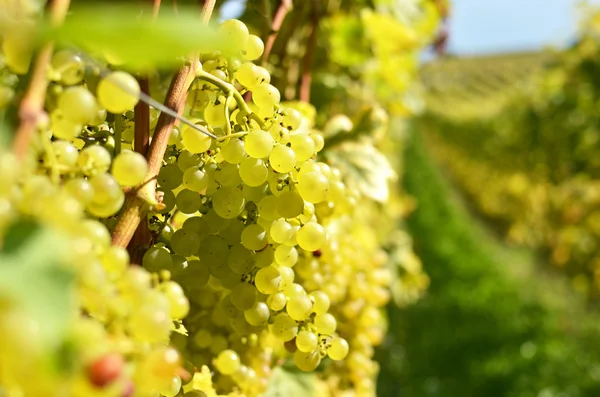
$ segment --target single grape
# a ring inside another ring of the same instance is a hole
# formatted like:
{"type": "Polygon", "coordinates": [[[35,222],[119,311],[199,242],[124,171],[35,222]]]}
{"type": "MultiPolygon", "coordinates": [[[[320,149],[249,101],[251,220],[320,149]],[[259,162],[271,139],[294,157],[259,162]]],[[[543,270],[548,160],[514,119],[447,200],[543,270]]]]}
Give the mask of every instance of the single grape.
{"type": "Polygon", "coordinates": [[[210,95],[207,91],[199,89],[193,89],[188,94],[187,101],[187,105],[194,111],[204,111],[204,110],[210,102],[210,95]]]}
{"type": "Polygon", "coordinates": [[[178,394],[181,389],[182,383],[181,379],[179,376],[176,376],[172,377],[167,385],[160,389],[160,394],[164,397],[174,397],[178,394]]]}
{"type": "Polygon", "coordinates": [[[286,310],[289,316],[293,319],[297,321],[302,321],[306,320],[312,311],[312,303],[308,297],[300,295],[301,296],[295,296],[290,298],[286,306],[286,310]]]}
{"type": "Polygon", "coordinates": [[[262,130],[252,130],[246,135],[245,142],[245,149],[249,156],[258,159],[267,157],[273,149],[274,141],[270,134],[266,131],[262,130]]]}
{"type": "Polygon", "coordinates": [[[291,147],[295,153],[297,162],[301,162],[310,159],[314,155],[315,151],[315,144],[308,134],[295,134],[290,137],[290,143],[291,147]]]}
{"type": "Polygon", "coordinates": [[[315,251],[323,247],[326,241],[326,234],[324,228],[319,224],[315,222],[309,222],[300,228],[295,236],[300,247],[308,251],[315,251]]]}
{"type": "Polygon", "coordinates": [[[81,151],[78,160],[78,164],[84,175],[91,176],[107,172],[111,164],[111,155],[106,149],[98,145],[93,145],[85,148],[81,151]]]}
{"type": "Polygon", "coordinates": [[[236,244],[231,247],[227,260],[227,264],[231,270],[235,273],[239,275],[249,273],[255,266],[255,259],[256,255],[253,251],[249,250],[240,244],[236,244]]]}
{"type": "Polygon", "coordinates": [[[144,156],[139,153],[130,151],[124,151],[115,157],[112,166],[112,173],[116,180],[123,186],[137,186],[143,182],[148,170],[148,165],[144,156]]]}
{"type": "Polygon", "coordinates": [[[74,85],[80,83],[84,77],[85,69],[85,64],[79,55],[69,50],[61,50],[54,54],[51,62],[53,69],[59,73],[61,82],[67,85],[74,85]]]}
{"type": "Polygon", "coordinates": [[[349,351],[349,347],[348,342],[344,339],[338,336],[334,336],[331,341],[331,344],[327,350],[328,356],[333,360],[343,360],[347,355],[349,351]]]}
{"type": "MultiPolygon", "coordinates": [[[[52,142],[52,143],[56,164],[64,168],[64,172],[70,171],[74,167],[76,166],[79,155],[79,152],[76,147],[69,142],[61,140],[52,142]]],[[[47,162],[50,160],[48,158],[44,160],[47,162]]]]}
{"type": "Polygon", "coordinates": [[[288,314],[284,313],[280,313],[274,317],[274,321],[270,324],[269,329],[272,334],[283,341],[288,341],[294,338],[297,334],[298,330],[298,326],[295,320],[292,319],[288,314]]]}
{"type": "Polygon", "coordinates": [[[249,33],[248,29],[244,23],[236,19],[229,19],[220,24],[217,32],[224,44],[224,50],[228,53],[233,54],[237,53],[246,47],[249,37],[249,33]]]}
{"type": "Polygon", "coordinates": [[[267,83],[262,83],[252,89],[252,99],[255,104],[260,108],[271,108],[279,103],[281,98],[278,90],[273,86],[267,83]]]}
{"type": "Polygon", "coordinates": [[[267,243],[267,237],[265,229],[259,225],[255,224],[250,224],[243,229],[241,236],[241,242],[246,249],[257,251],[263,249],[267,243]]]}
{"type": "Polygon", "coordinates": [[[142,265],[148,270],[153,272],[157,272],[160,270],[170,268],[173,264],[173,260],[170,253],[166,248],[162,247],[152,247],[147,250],[142,259],[142,265]]]}
{"type": "Polygon", "coordinates": [[[281,217],[280,216],[277,211],[277,205],[278,197],[271,195],[267,195],[262,198],[258,204],[258,209],[260,217],[266,221],[274,221],[281,217]]]}
{"type": "Polygon", "coordinates": [[[177,194],[176,199],[176,203],[177,207],[182,213],[186,214],[190,214],[194,213],[199,210],[202,204],[202,200],[200,195],[196,192],[187,189],[183,189],[177,194]]]}
{"type": "Polygon", "coordinates": [[[100,105],[112,113],[119,114],[133,110],[139,99],[140,91],[140,86],[136,79],[131,75],[125,72],[120,71],[116,71],[101,79],[97,87],[97,94],[100,105]]]}
{"type": "Polygon", "coordinates": [[[172,190],[180,186],[183,181],[183,173],[177,165],[173,164],[169,164],[162,167],[159,172],[157,178],[158,183],[162,189],[167,190],[172,190]]]}
{"type": "Polygon", "coordinates": [[[277,145],[272,151],[269,157],[269,161],[272,168],[276,171],[282,173],[287,173],[292,171],[296,165],[296,157],[295,153],[291,148],[284,145],[277,145]]]}
{"type": "Polygon", "coordinates": [[[210,125],[214,127],[222,127],[226,124],[227,120],[225,116],[225,104],[226,103],[222,102],[217,104],[211,104],[207,105],[204,111],[204,118],[206,122],[210,125]]]}
{"type": "Polygon", "coordinates": [[[257,301],[258,292],[255,286],[248,283],[242,282],[234,286],[230,295],[232,303],[240,310],[247,310],[253,307],[257,301]]]}
{"type": "Polygon", "coordinates": [[[318,314],[314,317],[313,322],[319,334],[332,335],[335,331],[337,327],[337,322],[334,316],[328,313],[318,314]]]}
{"type": "Polygon", "coordinates": [[[232,164],[240,164],[245,157],[246,153],[245,146],[245,142],[235,138],[230,140],[227,144],[223,145],[221,149],[221,153],[223,156],[224,160],[232,164]]]}
{"type": "Polygon", "coordinates": [[[271,294],[277,292],[280,287],[282,281],[281,276],[279,272],[276,268],[272,266],[267,266],[269,267],[262,268],[256,273],[255,278],[255,285],[259,292],[266,294],[271,294]]]}
{"type": "Polygon", "coordinates": [[[77,86],[68,88],[61,94],[58,100],[57,108],[65,118],[75,124],[80,124],[85,125],[94,117],[98,107],[96,99],[92,93],[82,86],[77,86]]]}
{"type": "Polygon", "coordinates": [[[182,181],[185,188],[192,191],[197,192],[201,192],[207,188],[210,179],[209,175],[205,172],[201,170],[194,166],[192,166],[186,170],[183,174],[182,181]]]}
{"type": "Polygon", "coordinates": [[[264,51],[264,44],[262,40],[258,36],[254,35],[249,35],[246,45],[243,52],[243,57],[246,59],[251,61],[256,60],[261,57],[264,51]]]}
{"type": "Polygon", "coordinates": [[[185,257],[189,256],[194,255],[200,246],[200,235],[185,229],[185,227],[174,232],[171,238],[171,246],[174,252],[185,257]]]}
{"type": "Polygon", "coordinates": [[[316,349],[318,344],[318,337],[315,333],[305,330],[300,331],[296,337],[296,346],[300,351],[305,352],[310,352],[316,349]]]}
{"type": "Polygon", "coordinates": [[[207,135],[187,125],[181,127],[183,145],[189,152],[194,153],[203,153],[210,149],[212,143],[212,139],[207,135]]]}
{"type": "Polygon", "coordinates": [[[304,207],[304,201],[300,195],[295,191],[285,191],[277,197],[277,210],[279,214],[285,218],[294,218],[298,216],[303,213],[304,207]]]}
{"type": "Polygon", "coordinates": [[[305,173],[300,173],[298,180],[298,191],[303,199],[312,203],[318,203],[326,200],[329,189],[329,182],[325,176],[318,172],[309,172],[305,173]]]}
{"type": "Polygon", "coordinates": [[[294,362],[299,369],[303,371],[308,372],[312,371],[316,369],[320,363],[321,359],[319,352],[316,350],[309,352],[304,352],[297,350],[294,354],[293,358],[294,362]]]}
{"type": "Polygon", "coordinates": [[[269,308],[266,303],[262,302],[256,302],[256,304],[251,308],[244,311],[244,317],[247,322],[251,325],[256,326],[261,326],[266,324],[270,316],[270,312],[269,308]]]}
{"type": "Polygon", "coordinates": [[[272,294],[267,298],[267,304],[271,310],[275,311],[279,311],[283,309],[287,303],[287,299],[284,293],[280,292],[276,292],[272,294]]]}
{"type": "Polygon", "coordinates": [[[309,296],[313,302],[313,312],[317,314],[323,314],[327,312],[330,306],[330,301],[329,297],[325,292],[321,291],[314,291],[309,294],[309,296]]]}
{"type": "Polygon", "coordinates": [[[240,215],[244,207],[245,203],[242,191],[235,187],[222,187],[213,195],[212,200],[213,208],[220,217],[227,219],[232,219],[240,215]]]}
{"type": "Polygon", "coordinates": [[[276,248],[274,256],[275,260],[279,265],[287,267],[293,267],[298,261],[298,252],[295,247],[286,245],[280,245],[276,248]]]}

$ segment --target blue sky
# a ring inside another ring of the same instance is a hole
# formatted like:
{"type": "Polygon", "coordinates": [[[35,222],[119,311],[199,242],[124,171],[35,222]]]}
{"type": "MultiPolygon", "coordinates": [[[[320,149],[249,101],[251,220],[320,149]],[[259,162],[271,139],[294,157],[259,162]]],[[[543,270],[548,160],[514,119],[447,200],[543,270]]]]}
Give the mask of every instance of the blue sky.
{"type": "MultiPolygon", "coordinates": [[[[533,50],[548,45],[560,46],[569,42],[575,36],[579,15],[578,6],[579,0],[451,0],[453,4],[450,26],[450,39],[448,48],[450,52],[463,55],[533,50]]],[[[591,0],[590,3],[600,4],[600,0],[591,0]]]]}

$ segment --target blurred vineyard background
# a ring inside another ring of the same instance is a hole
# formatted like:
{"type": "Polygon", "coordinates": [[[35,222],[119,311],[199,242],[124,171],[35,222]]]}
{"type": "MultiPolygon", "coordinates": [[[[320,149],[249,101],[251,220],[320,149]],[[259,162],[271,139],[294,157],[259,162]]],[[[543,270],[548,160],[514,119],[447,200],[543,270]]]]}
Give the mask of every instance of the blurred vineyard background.
{"type": "Polygon", "coordinates": [[[406,222],[416,250],[432,283],[423,299],[406,309],[389,308],[391,334],[379,353],[382,371],[378,384],[380,396],[456,396],[583,397],[600,395],[600,151],[600,15],[587,12],[576,39],[565,48],[469,56],[442,55],[438,44],[438,57],[422,66],[419,73],[424,95],[423,111],[403,127],[410,131],[405,156],[403,185],[418,205],[406,222]]]}

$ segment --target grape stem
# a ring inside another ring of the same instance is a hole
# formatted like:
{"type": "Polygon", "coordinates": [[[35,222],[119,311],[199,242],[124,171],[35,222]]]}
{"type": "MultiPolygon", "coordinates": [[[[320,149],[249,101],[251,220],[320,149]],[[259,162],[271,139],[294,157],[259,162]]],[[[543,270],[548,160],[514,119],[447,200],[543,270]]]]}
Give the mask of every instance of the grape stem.
{"type": "MultiPolygon", "coordinates": [[[[37,55],[31,76],[28,88],[20,105],[18,115],[19,113],[20,123],[16,133],[13,145],[13,150],[18,159],[23,159],[27,151],[29,144],[38,124],[46,115],[44,111],[44,103],[48,84],[47,73],[52,56],[54,47],[53,42],[48,42],[42,48],[37,55]]],[[[64,21],[70,5],[70,0],[49,0],[47,5],[49,9],[51,25],[55,27],[60,25],[64,21]]]]}
{"type": "Polygon", "coordinates": [[[114,138],[115,142],[114,155],[116,156],[121,152],[121,148],[122,142],[121,143],[123,126],[122,119],[123,116],[121,114],[117,114],[116,116],[115,114],[114,133],[114,138]]]}
{"type": "Polygon", "coordinates": [[[210,83],[216,86],[226,95],[232,95],[237,104],[241,111],[247,114],[252,119],[257,122],[260,127],[264,129],[265,125],[263,121],[260,117],[250,110],[242,95],[237,91],[233,85],[218,78],[207,72],[203,70],[196,71],[196,77],[202,80],[210,83]]]}
{"type": "MultiPolygon", "coordinates": [[[[126,249],[136,230],[149,211],[162,205],[156,200],[156,179],[163,162],[163,158],[167,148],[170,135],[176,120],[183,110],[186,100],[188,91],[198,71],[199,59],[196,55],[191,63],[182,67],[173,77],[164,102],[164,107],[170,111],[161,111],[158,119],[153,138],[146,157],[148,164],[148,172],[145,179],[146,181],[142,186],[127,193],[123,209],[118,219],[117,224],[112,234],[112,244],[126,249]]],[[[205,24],[209,22],[216,0],[205,0],[202,11],[202,20],[205,24]]]]}
{"type": "Polygon", "coordinates": [[[263,56],[263,65],[267,63],[272,50],[276,39],[285,19],[286,15],[293,9],[292,0],[282,0],[279,6],[274,15],[270,33],[266,41],[263,56]]]}

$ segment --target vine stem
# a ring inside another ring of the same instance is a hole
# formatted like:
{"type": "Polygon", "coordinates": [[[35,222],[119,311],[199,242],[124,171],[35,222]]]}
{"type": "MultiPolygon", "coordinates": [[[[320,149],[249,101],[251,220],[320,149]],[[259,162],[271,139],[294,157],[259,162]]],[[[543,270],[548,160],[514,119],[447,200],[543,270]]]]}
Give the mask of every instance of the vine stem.
{"type": "MultiPolygon", "coordinates": [[[[172,115],[161,112],[157,122],[153,138],[147,153],[148,171],[143,185],[127,193],[124,206],[112,235],[112,244],[123,248],[127,247],[140,223],[146,216],[149,210],[161,206],[156,199],[156,178],[161,167],[163,158],[168,144],[169,137],[176,120],[172,115]]],[[[182,67],[173,77],[163,105],[177,113],[181,113],[184,106],[188,90],[196,76],[199,60],[195,56],[192,62],[182,67]]],[[[202,20],[205,24],[209,22],[216,0],[205,0],[202,11],[202,20]]]]}
{"type": "Polygon", "coordinates": [[[282,0],[279,6],[274,15],[271,30],[271,32],[267,38],[263,55],[263,65],[266,64],[271,53],[276,39],[285,19],[287,14],[293,9],[292,0],[282,0]]]}
{"type": "MultiPolygon", "coordinates": [[[[47,73],[52,56],[54,47],[53,42],[48,42],[42,48],[37,55],[28,88],[20,105],[19,110],[20,123],[13,142],[13,150],[18,159],[22,159],[26,154],[32,137],[41,119],[46,115],[44,111],[44,103],[48,86],[47,73]]],[[[59,26],[64,21],[70,5],[70,0],[49,0],[48,5],[50,16],[50,21],[52,26],[59,26]]]]}

